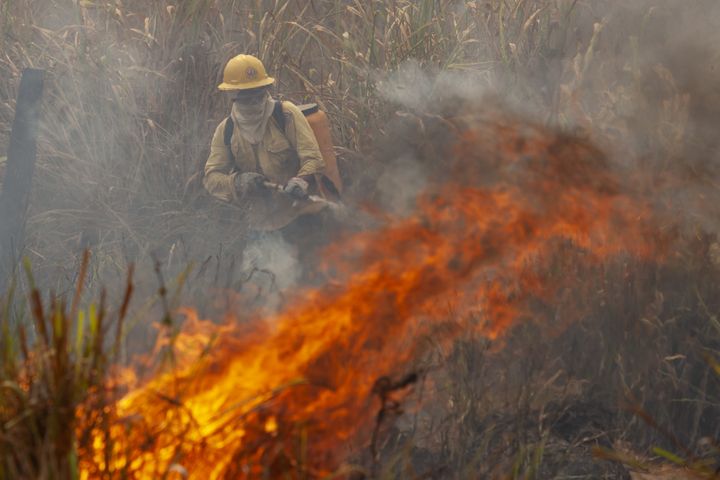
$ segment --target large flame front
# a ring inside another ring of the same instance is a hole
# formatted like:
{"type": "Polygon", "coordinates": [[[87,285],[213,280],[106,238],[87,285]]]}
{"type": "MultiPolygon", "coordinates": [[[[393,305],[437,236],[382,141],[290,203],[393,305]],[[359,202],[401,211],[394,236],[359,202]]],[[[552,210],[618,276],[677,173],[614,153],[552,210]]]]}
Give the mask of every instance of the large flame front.
{"type": "Polygon", "coordinates": [[[627,251],[638,257],[656,253],[647,230],[649,212],[621,189],[600,153],[584,143],[525,123],[472,117],[446,122],[452,138],[435,152],[438,183],[419,198],[414,214],[391,219],[383,227],[345,239],[341,248],[331,248],[327,258],[339,280],[324,288],[300,292],[278,316],[239,323],[230,316],[216,330],[217,340],[199,361],[153,378],[121,399],[116,405],[117,419],[108,437],[96,430],[93,448],[81,453],[81,465],[85,479],[120,470],[135,478],[163,478],[171,468],[188,470],[192,478],[250,478],[302,470],[303,479],[332,471],[344,460],[351,439],[365,440],[379,406],[371,398],[379,377],[402,374],[419,355],[417,336],[431,334],[436,342],[447,342],[464,329],[475,329],[488,337],[497,338],[513,321],[530,316],[529,298],[551,300],[558,289],[574,287],[550,267],[562,252],[577,251],[588,265],[627,251]]]}

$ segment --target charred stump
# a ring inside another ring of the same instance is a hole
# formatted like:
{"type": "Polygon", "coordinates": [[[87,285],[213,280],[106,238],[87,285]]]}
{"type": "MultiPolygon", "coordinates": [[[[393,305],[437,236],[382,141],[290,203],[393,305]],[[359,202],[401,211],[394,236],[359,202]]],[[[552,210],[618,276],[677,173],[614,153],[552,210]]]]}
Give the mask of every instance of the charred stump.
{"type": "Polygon", "coordinates": [[[0,293],[4,292],[8,285],[23,249],[25,224],[36,158],[38,125],[40,106],[44,83],[44,71],[37,69],[24,69],[17,99],[15,116],[11,133],[3,184],[0,193],[0,293]]]}

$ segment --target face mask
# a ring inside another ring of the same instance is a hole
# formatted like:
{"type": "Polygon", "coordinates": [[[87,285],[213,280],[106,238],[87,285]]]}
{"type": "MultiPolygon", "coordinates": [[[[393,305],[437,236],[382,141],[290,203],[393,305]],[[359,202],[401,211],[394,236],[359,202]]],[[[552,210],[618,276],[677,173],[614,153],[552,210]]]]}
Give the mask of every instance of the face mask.
{"type": "Polygon", "coordinates": [[[254,144],[262,140],[268,121],[272,113],[274,105],[269,93],[266,90],[259,94],[249,95],[239,95],[235,97],[232,109],[232,117],[240,133],[245,139],[254,144]]]}

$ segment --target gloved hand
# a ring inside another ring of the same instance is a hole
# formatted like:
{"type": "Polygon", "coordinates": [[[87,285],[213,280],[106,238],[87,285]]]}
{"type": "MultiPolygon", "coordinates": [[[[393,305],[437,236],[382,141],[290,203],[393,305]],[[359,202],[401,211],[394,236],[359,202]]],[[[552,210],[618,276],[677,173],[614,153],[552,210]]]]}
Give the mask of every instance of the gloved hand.
{"type": "Polygon", "coordinates": [[[309,185],[307,181],[299,177],[292,177],[287,183],[284,188],[284,191],[288,194],[294,197],[300,199],[305,199],[308,195],[308,191],[309,185]]]}
{"type": "Polygon", "coordinates": [[[253,172],[246,172],[235,176],[234,185],[237,196],[240,198],[250,195],[256,195],[262,192],[266,189],[265,183],[266,179],[263,175],[253,172]]]}

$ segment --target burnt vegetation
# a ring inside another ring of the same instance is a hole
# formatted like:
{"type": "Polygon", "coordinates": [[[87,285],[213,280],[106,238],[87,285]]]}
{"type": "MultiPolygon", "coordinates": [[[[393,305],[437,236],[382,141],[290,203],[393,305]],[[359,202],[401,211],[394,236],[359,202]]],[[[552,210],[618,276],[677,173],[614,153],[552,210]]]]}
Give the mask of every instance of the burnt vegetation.
{"type": "MultiPolygon", "coordinates": [[[[522,478],[717,478],[720,467],[720,275],[719,215],[720,9],[714,0],[687,3],[669,0],[353,1],[116,1],[24,0],[0,3],[0,177],[1,181],[20,74],[28,66],[47,70],[36,169],[27,222],[25,263],[0,299],[0,478],[135,478],[156,446],[174,445],[155,472],[159,478],[195,478],[187,459],[202,457],[206,443],[183,391],[223,372],[222,352],[251,350],[255,339],[268,337],[270,328],[256,327],[258,309],[281,311],[296,300],[279,271],[243,265],[243,251],[253,237],[231,210],[208,199],[197,181],[215,125],[227,115],[226,99],[214,91],[226,60],[240,51],[258,55],[278,80],[277,94],[296,103],[317,102],[331,120],[348,205],[361,211],[367,230],[390,228],[423,201],[448,216],[458,206],[441,200],[462,187],[479,193],[469,203],[496,189],[523,194],[519,218],[488,211],[487,218],[520,240],[497,239],[491,227],[468,229],[486,242],[471,272],[461,251],[446,263],[452,278],[505,282],[480,308],[470,309],[430,266],[427,289],[446,292],[418,310],[420,328],[393,324],[373,335],[348,337],[302,366],[299,377],[283,378],[229,425],[255,434],[218,478],[522,478]],[[172,411],[164,425],[123,411],[117,400],[158,373],[179,372],[171,389],[155,391],[153,411],[172,411]],[[365,379],[364,396],[299,419],[291,405],[310,403],[346,378],[334,365],[368,369],[350,378],[365,379]],[[536,218],[557,226],[555,212],[573,213],[572,224],[593,225],[601,217],[610,234],[581,242],[558,235],[546,240],[536,218]],[[217,328],[186,319],[201,335],[183,336],[181,306],[191,306],[220,325],[227,315],[234,324],[217,328]],[[538,236],[547,242],[523,258],[521,273],[512,277],[511,260],[483,263],[533,243],[538,236]],[[357,355],[365,349],[388,358],[377,373],[357,355]],[[336,418],[356,418],[362,425],[341,425],[336,418]],[[619,200],[604,215],[596,208],[619,200]]],[[[323,294],[341,291],[351,269],[376,260],[378,250],[356,248],[372,237],[346,235],[326,253],[339,265],[318,266],[329,284],[323,294]]],[[[371,297],[381,308],[366,317],[393,322],[392,306],[406,305],[389,294],[371,297]]],[[[435,231],[426,209],[405,233],[435,231]]],[[[443,219],[438,225],[452,225],[460,246],[465,228],[443,219]]],[[[399,259],[413,244],[392,244],[399,259]]],[[[280,351],[284,354],[304,344],[301,338],[280,351]]]]}

